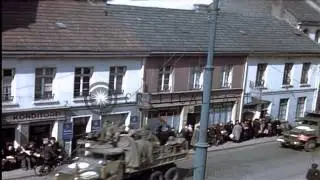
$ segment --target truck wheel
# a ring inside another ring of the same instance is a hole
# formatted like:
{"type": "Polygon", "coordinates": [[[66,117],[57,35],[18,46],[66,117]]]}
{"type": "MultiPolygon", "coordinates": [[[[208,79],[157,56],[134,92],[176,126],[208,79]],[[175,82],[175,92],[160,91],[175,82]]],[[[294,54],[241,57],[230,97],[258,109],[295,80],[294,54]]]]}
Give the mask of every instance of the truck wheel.
{"type": "Polygon", "coordinates": [[[168,169],[165,174],[165,180],[180,180],[179,172],[177,168],[175,167],[171,167],[173,168],[168,169]]]}
{"type": "Polygon", "coordinates": [[[312,151],[316,148],[316,141],[314,140],[310,140],[306,142],[304,146],[305,151],[309,152],[312,151]]]}
{"type": "Polygon", "coordinates": [[[154,172],[150,175],[149,180],[164,180],[163,173],[160,171],[156,171],[154,172]]]}

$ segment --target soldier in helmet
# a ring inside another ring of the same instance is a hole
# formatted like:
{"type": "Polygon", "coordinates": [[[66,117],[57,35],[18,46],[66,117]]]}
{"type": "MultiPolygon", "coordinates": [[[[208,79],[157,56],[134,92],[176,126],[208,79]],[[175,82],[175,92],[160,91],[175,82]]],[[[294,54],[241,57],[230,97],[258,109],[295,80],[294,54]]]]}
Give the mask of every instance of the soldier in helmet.
{"type": "Polygon", "coordinates": [[[320,180],[320,170],[318,168],[318,164],[314,163],[310,166],[312,167],[308,170],[306,177],[307,180],[320,180]]]}

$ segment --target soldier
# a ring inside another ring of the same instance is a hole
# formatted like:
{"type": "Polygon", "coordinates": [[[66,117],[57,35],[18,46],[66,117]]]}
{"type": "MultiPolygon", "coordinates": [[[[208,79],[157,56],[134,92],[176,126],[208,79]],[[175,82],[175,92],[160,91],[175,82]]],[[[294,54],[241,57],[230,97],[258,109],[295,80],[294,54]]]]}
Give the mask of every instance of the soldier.
{"type": "Polygon", "coordinates": [[[311,167],[308,171],[306,177],[307,180],[320,180],[320,170],[318,168],[318,164],[313,163],[311,166],[311,167]]]}

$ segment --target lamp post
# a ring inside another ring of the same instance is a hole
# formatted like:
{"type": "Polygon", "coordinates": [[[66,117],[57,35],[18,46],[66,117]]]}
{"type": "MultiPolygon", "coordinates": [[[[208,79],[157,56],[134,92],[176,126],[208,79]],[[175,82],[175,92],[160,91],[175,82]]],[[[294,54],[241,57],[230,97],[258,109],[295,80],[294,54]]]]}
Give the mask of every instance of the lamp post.
{"type": "Polygon", "coordinates": [[[199,133],[199,141],[195,144],[196,148],[194,163],[194,167],[193,180],[205,180],[205,179],[207,152],[208,145],[207,140],[207,134],[210,104],[211,97],[212,81],[213,63],[215,43],[216,31],[217,16],[218,10],[219,0],[213,0],[213,8],[210,15],[209,20],[210,25],[208,33],[209,33],[209,43],[208,48],[207,63],[204,69],[203,92],[203,100],[201,110],[200,128],[199,133]]]}

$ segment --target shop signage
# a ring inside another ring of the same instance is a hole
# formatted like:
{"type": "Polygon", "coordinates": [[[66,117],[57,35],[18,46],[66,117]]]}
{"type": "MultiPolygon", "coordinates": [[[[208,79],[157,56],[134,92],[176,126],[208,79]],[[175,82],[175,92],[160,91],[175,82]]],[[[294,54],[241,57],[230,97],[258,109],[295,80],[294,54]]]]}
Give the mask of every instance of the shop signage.
{"type": "Polygon", "coordinates": [[[92,120],[92,124],[91,129],[92,132],[99,132],[100,130],[100,122],[102,121],[98,120],[92,120]]]}
{"type": "Polygon", "coordinates": [[[61,111],[56,111],[52,110],[54,111],[47,111],[29,112],[22,112],[15,113],[11,115],[5,115],[5,120],[10,121],[22,121],[37,120],[41,120],[56,119],[65,117],[65,114],[61,111]]]}
{"type": "Polygon", "coordinates": [[[63,129],[63,140],[72,140],[73,136],[73,123],[69,122],[65,123],[64,122],[63,129]]]}
{"type": "MultiPolygon", "coordinates": [[[[174,104],[172,103],[183,105],[197,105],[202,103],[203,101],[202,92],[198,91],[198,92],[179,93],[149,94],[145,93],[141,93],[137,96],[138,98],[137,102],[139,106],[146,107],[151,104],[158,104],[167,103],[174,104]]],[[[230,101],[230,100],[238,97],[241,91],[233,91],[235,92],[227,93],[229,94],[218,92],[220,93],[214,93],[218,95],[211,96],[211,100],[221,100],[225,102],[230,101]]]]}

